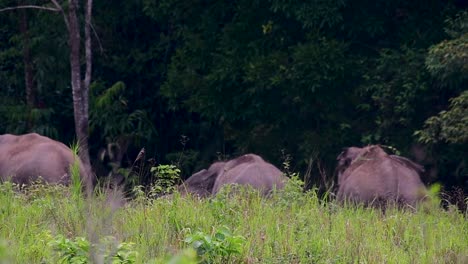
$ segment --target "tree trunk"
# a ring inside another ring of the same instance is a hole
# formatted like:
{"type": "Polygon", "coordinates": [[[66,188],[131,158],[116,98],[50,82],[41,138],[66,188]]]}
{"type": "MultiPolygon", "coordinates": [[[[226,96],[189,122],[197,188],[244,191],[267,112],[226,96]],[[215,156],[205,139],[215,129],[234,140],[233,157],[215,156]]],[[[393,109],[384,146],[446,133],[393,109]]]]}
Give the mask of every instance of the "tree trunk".
{"type": "Polygon", "coordinates": [[[74,114],[75,128],[79,145],[79,155],[88,173],[91,173],[91,167],[89,154],[88,137],[88,91],[89,85],[87,86],[81,80],[80,57],[80,26],[77,13],[79,6],[78,0],[69,0],[69,16],[68,14],[69,29],[70,65],[71,69],[71,79],[73,98],[74,114]]]}
{"type": "MultiPolygon", "coordinates": [[[[35,99],[36,93],[34,84],[33,73],[33,67],[31,58],[30,53],[30,39],[28,29],[27,11],[24,9],[20,9],[19,12],[20,13],[19,20],[19,27],[22,38],[22,47],[24,70],[25,80],[26,96],[26,100],[28,108],[31,109],[35,107],[35,99]]],[[[23,2],[19,0],[19,5],[23,4],[23,2]]]]}

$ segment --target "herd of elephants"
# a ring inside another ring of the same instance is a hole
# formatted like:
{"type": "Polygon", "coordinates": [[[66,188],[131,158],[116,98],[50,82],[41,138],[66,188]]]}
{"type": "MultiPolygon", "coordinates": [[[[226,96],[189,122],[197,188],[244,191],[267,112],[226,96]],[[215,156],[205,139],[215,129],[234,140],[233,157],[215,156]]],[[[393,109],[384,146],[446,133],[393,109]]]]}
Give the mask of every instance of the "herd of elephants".
{"type": "MultiPolygon", "coordinates": [[[[346,148],[337,157],[338,186],[337,198],[340,202],[344,201],[369,205],[385,202],[393,202],[413,207],[427,198],[427,191],[421,180],[421,173],[425,170],[422,166],[404,157],[388,154],[378,145],[369,145],[361,148],[357,147],[346,148]]],[[[61,184],[68,185],[71,181],[71,175],[70,171],[73,164],[78,164],[82,182],[87,186],[91,186],[95,183],[94,176],[80,164],[79,158],[74,155],[71,149],[62,143],[41,135],[32,133],[23,135],[0,134],[0,179],[20,184],[26,184],[39,180],[52,184],[61,184]]],[[[253,154],[247,154],[225,162],[215,162],[209,167],[194,174],[178,187],[179,192],[184,195],[188,193],[202,197],[209,197],[217,194],[223,186],[230,184],[248,185],[266,195],[275,189],[283,189],[288,179],[283,172],[257,155],[253,154]]]]}

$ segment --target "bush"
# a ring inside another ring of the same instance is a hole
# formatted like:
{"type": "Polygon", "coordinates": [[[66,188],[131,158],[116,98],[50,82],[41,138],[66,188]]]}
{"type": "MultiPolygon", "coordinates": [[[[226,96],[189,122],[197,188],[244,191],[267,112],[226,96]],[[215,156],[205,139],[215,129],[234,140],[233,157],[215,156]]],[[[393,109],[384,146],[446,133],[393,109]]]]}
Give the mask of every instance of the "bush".
{"type": "Polygon", "coordinates": [[[243,246],[246,240],[243,236],[233,235],[229,228],[225,226],[223,226],[215,230],[213,235],[209,235],[204,233],[200,231],[190,234],[185,238],[184,242],[191,245],[197,252],[200,257],[202,257],[202,263],[218,263],[218,261],[225,262],[230,260],[232,256],[241,255],[243,246]]]}
{"type": "Polygon", "coordinates": [[[110,236],[104,238],[99,245],[93,245],[83,237],[76,237],[74,240],[66,238],[62,235],[58,235],[48,244],[59,254],[60,263],[83,264],[91,263],[91,249],[97,247],[99,248],[97,256],[95,258],[103,260],[104,263],[121,264],[129,264],[136,263],[137,252],[133,250],[133,243],[121,243],[116,245],[115,238],[110,236]]]}

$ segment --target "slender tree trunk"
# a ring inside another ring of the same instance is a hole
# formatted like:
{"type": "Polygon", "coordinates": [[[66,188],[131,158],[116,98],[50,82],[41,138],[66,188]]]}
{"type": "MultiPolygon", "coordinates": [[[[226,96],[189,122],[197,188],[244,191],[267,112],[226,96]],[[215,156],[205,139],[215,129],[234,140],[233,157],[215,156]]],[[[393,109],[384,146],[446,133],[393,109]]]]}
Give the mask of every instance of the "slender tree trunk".
{"type": "MultiPolygon", "coordinates": [[[[88,138],[89,124],[88,120],[89,116],[89,89],[91,80],[92,70],[92,51],[91,32],[91,28],[92,8],[93,0],[86,0],[85,22],[84,26],[85,36],[85,59],[86,67],[84,80],[82,86],[82,98],[83,116],[85,117],[86,129],[86,139],[88,138]]],[[[86,140],[86,149],[85,158],[83,158],[89,169],[90,175],[92,172],[89,154],[88,140],[86,140]]]]}
{"type": "Polygon", "coordinates": [[[93,0],[87,0],[86,6],[85,21],[84,29],[85,35],[85,53],[86,69],[84,81],[84,85],[83,89],[87,93],[83,95],[85,99],[84,107],[88,113],[88,100],[89,88],[91,79],[92,67],[92,55],[91,30],[92,8],[93,0]]]}
{"type": "MultiPolygon", "coordinates": [[[[80,25],[77,14],[79,6],[79,0],[69,0],[69,12],[68,16],[69,28],[70,64],[71,70],[71,79],[73,98],[75,128],[80,148],[79,151],[79,155],[88,173],[91,173],[91,167],[89,154],[88,137],[88,94],[91,67],[87,65],[86,76],[89,79],[88,83],[84,82],[82,83],[81,77],[80,58],[80,44],[81,39],[80,32],[80,25]]],[[[91,48],[86,39],[86,50],[91,48]]],[[[85,56],[87,57],[86,64],[91,63],[91,60],[88,61],[88,55],[85,56]]],[[[89,33],[84,37],[89,38],[89,33]]]]}
{"type": "MultiPolygon", "coordinates": [[[[22,48],[24,69],[25,80],[26,96],[26,100],[28,108],[31,109],[35,107],[35,98],[36,94],[33,76],[33,65],[30,54],[30,38],[28,28],[27,10],[21,8],[19,11],[20,16],[19,17],[19,25],[20,31],[22,38],[22,42],[23,46],[22,48]]],[[[19,5],[23,5],[23,1],[19,1],[19,5]]]]}

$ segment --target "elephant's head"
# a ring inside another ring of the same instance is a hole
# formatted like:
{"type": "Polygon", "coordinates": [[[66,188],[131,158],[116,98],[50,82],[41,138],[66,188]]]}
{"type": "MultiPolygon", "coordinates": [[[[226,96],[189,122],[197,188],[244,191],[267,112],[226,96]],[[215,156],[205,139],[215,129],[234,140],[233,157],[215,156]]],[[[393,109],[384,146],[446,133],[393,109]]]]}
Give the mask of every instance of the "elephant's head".
{"type": "Polygon", "coordinates": [[[364,152],[364,148],[354,147],[346,147],[348,148],[344,148],[342,152],[338,155],[337,159],[338,163],[337,168],[338,178],[338,182],[342,181],[341,180],[341,177],[344,171],[350,166],[352,162],[358,158],[364,152]]]}
{"type": "Polygon", "coordinates": [[[213,164],[207,169],[204,169],[194,174],[190,177],[182,184],[178,188],[179,192],[183,195],[189,193],[194,194],[200,197],[206,197],[211,195],[213,188],[215,182],[219,174],[222,173],[225,163],[226,162],[217,162],[213,164]]]}

